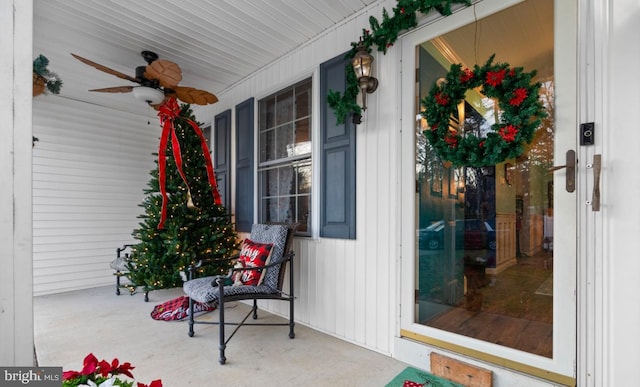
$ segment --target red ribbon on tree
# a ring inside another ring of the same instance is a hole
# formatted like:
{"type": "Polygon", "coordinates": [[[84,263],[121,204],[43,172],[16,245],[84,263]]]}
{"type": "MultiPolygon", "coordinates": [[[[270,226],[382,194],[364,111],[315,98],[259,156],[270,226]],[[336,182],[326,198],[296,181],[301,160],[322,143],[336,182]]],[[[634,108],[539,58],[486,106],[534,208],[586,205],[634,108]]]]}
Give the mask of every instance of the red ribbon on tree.
{"type": "MultiPolygon", "coordinates": [[[[182,179],[186,185],[189,199],[191,202],[191,197],[190,188],[182,168],[182,159],[179,141],[175,131],[174,124],[175,119],[179,118],[180,108],[175,98],[171,98],[160,107],[158,115],[162,126],[162,132],[160,140],[158,156],[159,178],[159,183],[162,200],[161,217],[157,228],[162,230],[167,214],[167,205],[168,199],[166,189],[166,150],[170,134],[173,154],[177,169],[182,179]]],[[[213,198],[216,205],[221,205],[221,198],[218,191],[209,150],[204,136],[197,123],[187,118],[183,118],[194,130],[200,140],[205,162],[208,178],[212,191],[213,198]]]]}

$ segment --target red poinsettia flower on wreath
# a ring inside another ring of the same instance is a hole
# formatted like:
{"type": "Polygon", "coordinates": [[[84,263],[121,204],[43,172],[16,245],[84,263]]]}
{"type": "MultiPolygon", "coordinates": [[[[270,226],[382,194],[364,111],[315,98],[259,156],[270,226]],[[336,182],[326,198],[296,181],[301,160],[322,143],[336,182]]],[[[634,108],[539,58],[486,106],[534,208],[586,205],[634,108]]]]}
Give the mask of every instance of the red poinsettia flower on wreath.
{"type": "Polygon", "coordinates": [[[450,133],[446,135],[444,139],[445,141],[449,146],[453,148],[457,147],[458,143],[458,137],[453,134],[450,133]]]}
{"type": "Polygon", "coordinates": [[[515,137],[518,132],[518,130],[515,126],[511,125],[507,125],[507,126],[501,128],[499,134],[506,142],[511,142],[515,141],[515,137]]]}
{"type": "Polygon", "coordinates": [[[473,72],[473,71],[468,68],[465,68],[462,73],[460,77],[460,82],[463,83],[467,82],[473,79],[475,76],[473,72]]]}
{"type": "Polygon", "coordinates": [[[498,71],[491,71],[487,72],[486,77],[486,83],[494,87],[495,87],[501,84],[504,78],[506,73],[506,69],[502,69],[498,71]]]}
{"type": "Polygon", "coordinates": [[[440,105],[445,106],[449,104],[449,97],[445,94],[442,92],[438,92],[437,94],[436,92],[435,98],[436,102],[440,105]]]}
{"type": "Polygon", "coordinates": [[[515,106],[519,106],[527,97],[527,90],[524,88],[518,88],[513,91],[514,96],[509,102],[510,105],[515,106]]]}

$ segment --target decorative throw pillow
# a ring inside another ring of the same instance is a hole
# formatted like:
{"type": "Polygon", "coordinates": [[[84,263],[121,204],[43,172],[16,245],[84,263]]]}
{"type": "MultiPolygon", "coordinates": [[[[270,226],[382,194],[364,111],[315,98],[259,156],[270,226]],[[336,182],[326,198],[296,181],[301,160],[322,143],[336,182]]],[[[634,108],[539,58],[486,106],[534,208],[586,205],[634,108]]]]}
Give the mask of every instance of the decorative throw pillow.
{"type": "MultiPolygon", "coordinates": [[[[232,275],[231,279],[233,283],[233,286],[237,286],[244,285],[242,281],[242,277],[243,271],[234,271],[232,275]]],[[[235,263],[234,268],[240,268],[238,269],[244,268],[244,263],[242,262],[238,259],[239,260],[235,263]]]]}
{"type": "MultiPolygon", "coordinates": [[[[239,258],[239,261],[243,264],[245,268],[265,266],[269,261],[270,255],[272,250],[273,244],[269,243],[258,243],[246,238],[243,243],[239,258]]],[[[255,286],[259,285],[263,279],[264,270],[260,269],[261,270],[247,270],[243,271],[241,280],[244,285],[255,286]]]]}

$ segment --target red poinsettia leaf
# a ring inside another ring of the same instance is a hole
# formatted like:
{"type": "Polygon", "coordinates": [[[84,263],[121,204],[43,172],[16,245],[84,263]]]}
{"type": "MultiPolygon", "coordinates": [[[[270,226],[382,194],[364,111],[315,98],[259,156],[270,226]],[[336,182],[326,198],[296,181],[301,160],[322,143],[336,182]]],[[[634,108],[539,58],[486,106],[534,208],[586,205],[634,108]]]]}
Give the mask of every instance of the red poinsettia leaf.
{"type": "Polygon", "coordinates": [[[105,360],[103,360],[98,363],[98,367],[97,369],[99,372],[103,377],[107,377],[110,372],[111,372],[112,368],[110,364],[105,360]]]}
{"type": "Polygon", "coordinates": [[[148,385],[138,382],[137,385],[137,387],[163,387],[162,384],[162,383],[160,379],[159,380],[155,380],[153,381],[148,385]]]}
{"type": "Polygon", "coordinates": [[[129,372],[135,368],[129,362],[125,362],[115,370],[114,369],[114,373],[124,374],[125,375],[131,378],[133,378],[133,376],[131,372],[129,372]]]}
{"type": "Polygon", "coordinates": [[[98,365],[98,361],[96,357],[91,353],[85,357],[84,362],[83,370],[81,372],[82,375],[89,375],[94,373],[95,372],[98,365]]]}
{"type": "Polygon", "coordinates": [[[82,375],[80,372],[76,371],[64,371],[62,376],[63,380],[70,380],[82,375]]]}

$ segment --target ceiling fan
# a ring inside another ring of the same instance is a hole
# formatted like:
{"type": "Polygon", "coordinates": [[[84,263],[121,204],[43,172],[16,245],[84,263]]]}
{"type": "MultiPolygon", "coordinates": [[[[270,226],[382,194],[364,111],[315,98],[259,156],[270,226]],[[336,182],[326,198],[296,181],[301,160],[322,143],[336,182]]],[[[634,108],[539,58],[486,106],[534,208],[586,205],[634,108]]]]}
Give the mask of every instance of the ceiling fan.
{"type": "Polygon", "coordinates": [[[168,98],[174,97],[186,103],[202,105],[213,104],[219,100],[215,95],[206,91],[191,87],[179,86],[178,84],[182,79],[182,72],[179,66],[175,63],[167,60],[159,59],[156,53],[146,50],[141,52],[142,57],[148,64],[144,66],[137,66],[135,72],[135,78],[72,53],[71,55],[82,62],[104,72],[140,85],[141,86],[120,86],[89,90],[94,92],[123,93],[133,92],[135,97],[144,101],[156,109],[168,98]]]}

